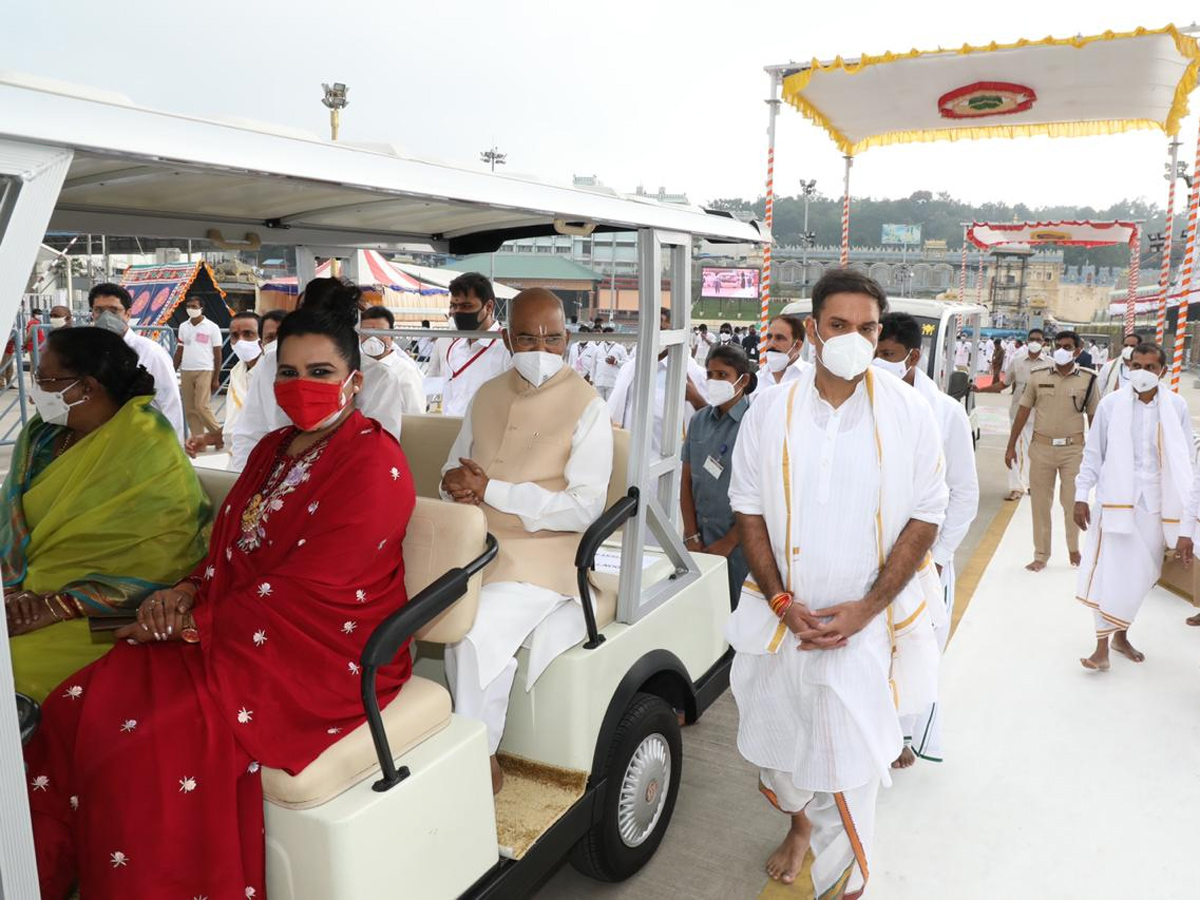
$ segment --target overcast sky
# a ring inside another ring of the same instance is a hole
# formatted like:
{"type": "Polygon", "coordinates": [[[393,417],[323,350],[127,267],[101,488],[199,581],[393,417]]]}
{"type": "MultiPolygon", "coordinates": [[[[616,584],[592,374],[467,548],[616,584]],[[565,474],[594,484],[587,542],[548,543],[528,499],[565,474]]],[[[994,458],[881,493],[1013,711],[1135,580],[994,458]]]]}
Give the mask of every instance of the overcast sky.
{"type": "MultiPolygon", "coordinates": [[[[592,173],[620,191],[663,186],[700,202],[728,196],[756,197],[765,179],[767,63],[961,45],[1189,23],[1200,11],[1195,0],[976,3],[780,0],[611,0],[583,3],[566,0],[519,0],[415,2],[219,0],[182,4],[128,0],[85,5],[73,0],[41,0],[9,8],[0,37],[0,67],[118,90],[140,105],[205,116],[248,118],[327,134],[328,115],[321,103],[321,81],[349,83],[351,102],[343,117],[343,139],[391,142],[409,155],[478,165],[478,153],[494,141],[509,157],[509,169],[554,182],[592,173]]],[[[947,192],[968,200],[1105,206],[1124,197],[1143,197],[1165,204],[1165,137],[1148,132],[1105,138],[941,143],[871,149],[854,168],[854,194],[896,197],[921,189],[947,192]]],[[[777,147],[777,192],[795,194],[798,178],[815,178],[824,194],[840,193],[841,157],[824,133],[786,107],[780,117],[777,147]]],[[[1192,161],[1198,117],[1193,113],[1183,126],[1181,158],[1192,161]]]]}

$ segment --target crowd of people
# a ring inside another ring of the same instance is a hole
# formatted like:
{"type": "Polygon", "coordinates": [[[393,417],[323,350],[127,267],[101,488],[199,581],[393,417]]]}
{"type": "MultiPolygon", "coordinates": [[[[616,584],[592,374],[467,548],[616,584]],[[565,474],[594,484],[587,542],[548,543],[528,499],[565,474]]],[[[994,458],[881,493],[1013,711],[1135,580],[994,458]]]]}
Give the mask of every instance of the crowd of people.
{"type": "MultiPolygon", "coordinates": [[[[93,325],[54,328],[41,349],[30,392],[38,414],[22,432],[4,488],[11,515],[0,524],[0,558],[17,690],[43,702],[43,722],[25,752],[43,897],[64,897],[77,886],[84,896],[249,896],[264,889],[261,766],[298,772],[363,719],[357,661],[375,625],[406,602],[402,546],[416,491],[399,441],[404,413],[426,411],[425,377],[440,378],[443,412],[463,419],[441,472],[441,499],[480,507],[500,553],[484,573],[478,615],[465,639],[445,649],[446,673],[457,712],[485,723],[496,793],[504,784],[497,758],[521,647],[529,648],[526,692],[557,657],[586,637],[574,560],[580,534],[602,513],[613,469],[613,428],[632,425],[636,353],[603,322],[568,322],[561,300],[544,288],[521,291],[501,324],[489,279],[469,272],[450,284],[449,318],[462,336],[399,342],[392,311],[368,304],[359,287],[331,277],[308,283],[293,314],[237,313],[229,325],[232,366],[223,425],[208,405],[223,365],[221,332],[190,299],[175,358],[129,329],[130,295],[117,285],[99,285],[88,295],[93,325]],[[212,510],[186,455],[227,446],[239,478],[221,508],[212,510]],[[115,644],[93,641],[107,627],[115,644]]],[[[810,317],[776,316],[765,329],[698,325],[686,354],[685,429],[678,443],[663,434],[669,351],[662,349],[648,400],[653,452],[681,452],[680,519],[685,547],[727,559],[730,614],[725,633],[735,652],[730,681],[739,712],[738,749],[758,770],[760,792],[788,819],[785,838],[766,863],[772,879],[794,882],[811,847],[817,895],[857,896],[866,886],[877,793],[898,769],[941,757],[938,672],[954,609],[955,553],[978,511],[979,485],[966,410],[925,375],[920,324],[890,309],[883,288],[860,272],[833,270],[814,287],[810,317]]],[[[1170,547],[1188,563],[1200,498],[1187,405],[1158,387],[1166,356],[1136,333],[1100,374],[1083,365],[1079,335],[1031,330],[1022,341],[993,342],[994,391],[1013,391],[1007,463],[1013,500],[1030,491],[1035,525],[1034,572],[1051,558],[1050,515],[1057,478],[1080,600],[1093,610],[1097,646],[1082,666],[1107,670],[1109,648],[1140,661],[1127,632],[1170,547]]],[[[377,679],[381,706],[399,691],[412,670],[407,647],[377,679]]],[[[613,604],[615,586],[596,576],[594,604],[613,604]]]]}

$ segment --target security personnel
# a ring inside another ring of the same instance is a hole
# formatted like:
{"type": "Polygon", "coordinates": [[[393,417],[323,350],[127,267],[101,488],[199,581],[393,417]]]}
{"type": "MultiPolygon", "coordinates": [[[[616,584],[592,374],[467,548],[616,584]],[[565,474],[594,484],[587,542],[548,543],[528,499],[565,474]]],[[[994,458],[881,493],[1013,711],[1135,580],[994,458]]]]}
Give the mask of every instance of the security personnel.
{"type": "Polygon", "coordinates": [[[1035,559],[1025,568],[1034,572],[1044,569],[1051,553],[1051,514],[1056,474],[1059,480],[1060,502],[1064,511],[1067,543],[1072,566],[1080,564],[1079,531],[1073,520],[1074,482],[1081,466],[1085,432],[1100,399],[1096,372],[1076,364],[1083,344],[1077,333],[1066,331],[1055,336],[1054,367],[1033,371],[1012,426],[1005,461],[1010,468],[1017,461],[1017,441],[1031,414],[1035,417],[1029,456],[1030,464],[1029,478],[1034,531],[1035,559]]]}

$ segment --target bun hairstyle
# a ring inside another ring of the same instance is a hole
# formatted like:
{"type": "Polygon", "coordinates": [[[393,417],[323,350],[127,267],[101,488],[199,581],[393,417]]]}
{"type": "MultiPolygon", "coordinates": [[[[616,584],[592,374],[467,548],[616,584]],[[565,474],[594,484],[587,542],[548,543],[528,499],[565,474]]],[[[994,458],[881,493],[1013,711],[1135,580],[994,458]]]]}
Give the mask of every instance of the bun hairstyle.
{"type": "Polygon", "coordinates": [[[55,353],[64,369],[81,377],[92,377],[118,406],[123,406],[130,400],[139,396],[153,396],[155,392],[154,378],[138,361],[137,353],[126,345],[123,338],[105,329],[97,327],[72,327],[54,330],[48,334],[46,348],[55,353]]]}
{"type": "Polygon", "coordinates": [[[280,352],[287,337],[315,334],[324,335],[332,340],[339,354],[352,371],[360,370],[362,365],[357,329],[362,290],[353,283],[334,278],[317,278],[308,283],[300,299],[300,308],[285,317],[280,325],[276,339],[280,352]]]}
{"type": "Polygon", "coordinates": [[[754,367],[744,349],[737,345],[731,343],[717,346],[709,352],[707,359],[711,361],[720,361],[736,371],[739,376],[748,375],[747,385],[744,391],[744,395],[749,395],[756,389],[758,382],[757,374],[754,367]]]}

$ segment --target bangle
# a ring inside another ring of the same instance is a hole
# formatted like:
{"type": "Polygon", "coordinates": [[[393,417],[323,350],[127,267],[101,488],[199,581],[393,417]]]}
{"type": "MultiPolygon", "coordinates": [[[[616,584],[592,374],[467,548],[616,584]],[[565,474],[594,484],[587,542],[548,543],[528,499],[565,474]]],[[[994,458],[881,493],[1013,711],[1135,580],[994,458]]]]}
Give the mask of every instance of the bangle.
{"type": "Polygon", "coordinates": [[[768,604],[772,611],[777,617],[782,619],[783,617],[794,602],[791,594],[787,592],[782,592],[773,596],[768,602],[768,604]]]}
{"type": "Polygon", "coordinates": [[[699,540],[701,536],[700,533],[696,533],[689,536],[684,536],[684,542],[685,544],[689,543],[694,540],[699,540]]]}
{"type": "Polygon", "coordinates": [[[47,596],[43,598],[47,610],[55,621],[62,621],[63,617],[56,613],[51,603],[51,598],[47,596]]]}

